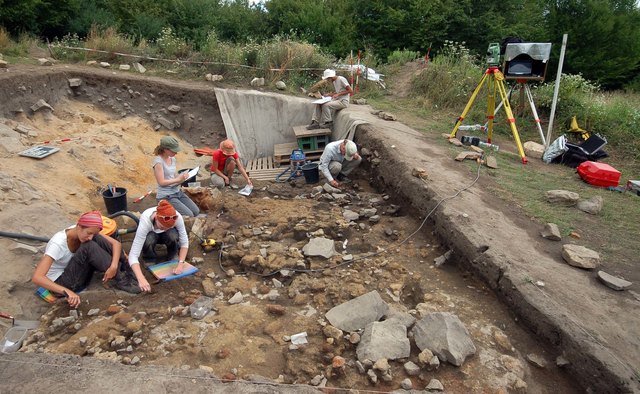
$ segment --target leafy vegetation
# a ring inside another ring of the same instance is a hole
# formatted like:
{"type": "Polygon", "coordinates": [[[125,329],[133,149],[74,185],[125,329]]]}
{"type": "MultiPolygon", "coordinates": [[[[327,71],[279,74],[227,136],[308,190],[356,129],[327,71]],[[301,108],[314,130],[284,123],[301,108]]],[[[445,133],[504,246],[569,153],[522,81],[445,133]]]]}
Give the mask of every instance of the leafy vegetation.
{"type": "Polygon", "coordinates": [[[172,34],[169,50],[183,57],[208,45],[212,33],[222,42],[238,45],[251,42],[260,44],[277,36],[314,44],[336,57],[344,57],[352,50],[365,50],[383,61],[395,62],[402,52],[424,54],[429,47],[438,52],[445,48],[448,41],[464,42],[472,54],[483,54],[490,42],[500,42],[504,37],[515,36],[531,42],[553,42],[551,69],[555,71],[560,51],[560,41],[563,33],[568,33],[566,72],[575,75],[580,74],[608,89],[624,87],[628,90],[637,90],[640,84],[640,8],[635,0],[552,1],[548,0],[501,0],[442,2],[430,0],[372,0],[365,2],[353,0],[266,0],[258,3],[242,0],[0,0],[0,25],[15,37],[24,32],[53,41],[72,33],[86,39],[94,29],[101,31],[111,28],[130,38],[136,44],[141,41],[153,42],[172,34]]]}

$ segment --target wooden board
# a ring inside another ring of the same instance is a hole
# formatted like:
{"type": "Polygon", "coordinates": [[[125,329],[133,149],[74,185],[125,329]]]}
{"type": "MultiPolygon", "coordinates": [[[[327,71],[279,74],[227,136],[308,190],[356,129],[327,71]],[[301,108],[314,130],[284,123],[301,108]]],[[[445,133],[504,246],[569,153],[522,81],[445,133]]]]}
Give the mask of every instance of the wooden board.
{"type": "Polygon", "coordinates": [[[332,133],[330,129],[320,129],[308,130],[307,131],[306,126],[294,126],[293,129],[296,138],[316,136],[330,135],[332,133]]]}
{"type": "Polygon", "coordinates": [[[274,181],[277,175],[278,175],[288,168],[288,166],[284,166],[280,167],[274,163],[274,157],[264,157],[262,158],[258,158],[251,161],[247,164],[246,169],[249,172],[250,176],[253,180],[266,181],[274,181]]]}
{"type": "MultiPolygon", "coordinates": [[[[299,149],[296,142],[280,144],[274,145],[274,165],[290,163],[289,162],[292,150],[299,149]]],[[[322,154],[323,150],[317,150],[313,151],[304,151],[305,156],[306,160],[315,160],[319,159],[322,154]]]]}

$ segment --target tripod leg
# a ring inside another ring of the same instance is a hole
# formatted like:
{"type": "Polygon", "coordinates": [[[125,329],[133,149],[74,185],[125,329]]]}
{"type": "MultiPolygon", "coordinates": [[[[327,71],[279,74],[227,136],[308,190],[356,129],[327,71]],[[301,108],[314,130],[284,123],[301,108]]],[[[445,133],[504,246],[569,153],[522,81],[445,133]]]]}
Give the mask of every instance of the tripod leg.
{"type": "Polygon", "coordinates": [[[519,136],[515,123],[515,119],[512,112],[510,104],[507,98],[506,91],[504,84],[504,76],[500,73],[496,75],[496,83],[498,87],[498,90],[504,103],[504,108],[507,115],[507,118],[518,149],[518,151],[521,157],[523,164],[526,164],[528,161],[524,152],[519,136]]]}
{"type": "MultiPolygon", "coordinates": [[[[494,113],[494,118],[500,110],[504,104],[505,103],[501,100],[497,107],[495,108],[494,113]]],[[[507,94],[508,97],[510,97],[514,88],[512,87],[514,86],[510,86],[510,88],[507,94]]],[[[488,120],[486,121],[484,125],[485,129],[486,131],[488,127],[488,120]]]]}
{"type": "Polygon", "coordinates": [[[495,113],[496,86],[495,78],[490,78],[488,85],[487,110],[487,118],[488,122],[487,133],[487,142],[491,143],[493,132],[495,113]]]}
{"type": "Polygon", "coordinates": [[[530,88],[528,85],[525,85],[525,90],[531,109],[534,119],[537,128],[541,138],[542,144],[546,146],[546,141],[543,130],[542,129],[540,120],[535,106],[530,88]]]}
{"type": "Polygon", "coordinates": [[[483,84],[489,75],[486,72],[483,77],[477,86],[459,118],[458,119],[451,134],[450,133],[450,138],[455,138],[459,127],[467,114],[471,108],[483,84]]]}

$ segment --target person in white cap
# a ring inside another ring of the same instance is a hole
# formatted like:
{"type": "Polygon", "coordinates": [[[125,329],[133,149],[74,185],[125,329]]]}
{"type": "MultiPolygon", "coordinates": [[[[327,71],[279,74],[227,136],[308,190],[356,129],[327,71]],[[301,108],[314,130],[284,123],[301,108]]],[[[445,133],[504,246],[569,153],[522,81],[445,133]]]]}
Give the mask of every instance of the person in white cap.
{"type": "Polygon", "coordinates": [[[353,91],[346,78],[341,76],[337,76],[335,70],[330,69],[326,69],[323,74],[322,80],[327,80],[332,82],[335,90],[335,93],[331,95],[331,101],[321,104],[317,104],[311,122],[306,128],[309,130],[324,128],[329,128],[332,124],[332,111],[337,111],[346,108],[349,104],[351,95],[353,91]]]}
{"type": "Polygon", "coordinates": [[[356,144],[352,140],[344,139],[327,144],[320,159],[319,169],[332,187],[339,187],[338,181],[346,183],[350,182],[348,175],[361,163],[362,159],[358,153],[356,144]]]}

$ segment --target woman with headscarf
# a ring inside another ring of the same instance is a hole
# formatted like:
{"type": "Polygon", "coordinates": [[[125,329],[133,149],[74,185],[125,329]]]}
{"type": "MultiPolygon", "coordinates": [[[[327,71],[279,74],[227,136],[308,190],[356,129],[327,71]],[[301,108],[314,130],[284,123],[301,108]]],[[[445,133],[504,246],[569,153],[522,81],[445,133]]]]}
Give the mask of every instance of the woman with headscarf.
{"type": "Polygon", "coordinates": [[[181,184],[188,179],[188,172],[186,171],[181,174],[177,174],[176,169],[176,154],[181,150],[178,142],[175,137],[166,136],[161,138],[160,143],[154,150],[155,157],[152,163],[152,166],[158,186],[156,197],[158,201],[165,199],[169,201],[181,215],[195,217],[200,213],[198,206],[182,191],[181,184]]]}
{"type": "Polygon", "coordinates": [[[56,233],[48,242],[43,256],[38,264],[32,277],[32,282],[39,286],[44,288],[57,295],[66,296],[70,306],[74,308],[80,304],[80,297],[77,293],[88,286],[94,271],[105,272],[102,279],[105,283],[115,278],[115,286],[119,289],[133,293],[139,293],[140,289],[133,283],[129,268],[125,261],[120,242],[108,236],[99,234],[103,227],[102,216],[98,210],[82,214],[76,224],[56,233]]]}
{"type": "Polygon", "coordinates": [[[129,255],[129,263],[142,291],[150,291],[150,285],[144,276],[140,267],[139,260],[141,253],[145,261],[157,259],[155,248],[157,244],[165,244],[167,251],[166,261],[171,260],[178,254],[179,263],[172,273],[177,274],[182,273],[189,246],[188,236],[182,215],[166,200],[161,200],[157,207],[153,207],[146,210],[141,214],[133,243],[129,255]]]}

